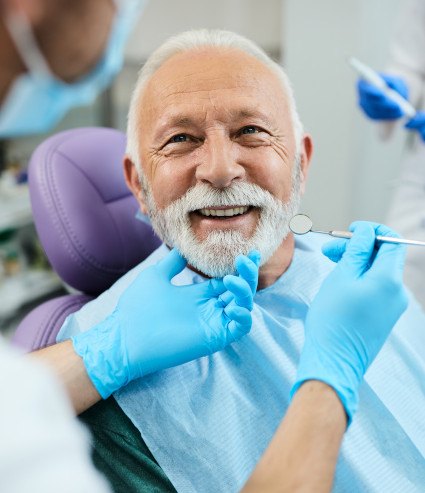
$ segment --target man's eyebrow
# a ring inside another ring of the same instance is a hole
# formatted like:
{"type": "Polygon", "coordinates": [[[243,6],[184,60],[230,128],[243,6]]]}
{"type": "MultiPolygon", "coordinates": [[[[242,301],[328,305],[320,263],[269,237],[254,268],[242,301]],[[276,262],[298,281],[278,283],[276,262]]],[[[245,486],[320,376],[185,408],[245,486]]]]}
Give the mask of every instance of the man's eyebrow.
{"type": "MultiPolygon", "coordinates": [[[[155,138],[159,139],[160,138],[171,129],[175,128],[176,129],[199,125],[200,122],[189,116],[176,114],[165,118],[161,121],[155,133],[155,138]]],[[[248,120],[250,119],[259,120],[270,127],[274,126],[272,122],[266,114],[256,109],[247,108],[243,109],[229,110],[229,114],[232,121],[248,120]]]]}
{"type": "Polygon", "coordinates": [[[176,115],[167,120],[166,126],[175,126],[177,127],[182,126],[189,126],[195,124],[195,120],[188,116],[180,115],[176,115]]]}
{"type": "Polygon", "coordinates": [[[160,123],[158,127],[155,132],[155,138],[160,138],[170,130],[174,128],[178,129],[183,127],[190,127],[196,125],[196,121],[192,118],[188,116],[182,115],[173,115],[166,118],[161,119],[160,123]]]}
{"type": "Polygon", "coordinates": [[[257,109],[238,109],[240,110],[230,111],[231,117],[236,120],[251,119],[260,120],[269,126],[273,126],[272,122],[268,116],[257,109]]]}

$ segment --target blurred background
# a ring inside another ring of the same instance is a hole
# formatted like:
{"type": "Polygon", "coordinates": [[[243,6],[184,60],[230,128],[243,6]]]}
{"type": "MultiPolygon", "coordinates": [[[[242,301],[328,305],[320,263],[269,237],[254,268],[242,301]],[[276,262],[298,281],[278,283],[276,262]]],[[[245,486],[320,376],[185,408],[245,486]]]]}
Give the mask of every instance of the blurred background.
{"type": "MultiPolygon", "coordinates": [[[[310,215],[316,227],[323,229],[345,229],[353,219],[384,221],[398,173],[404,135],[401,130],[390,143],[383,143],[378,137],[377,128],[361,114],[357,106],[355,84],[357,77],[346,61],[349,56],[355,56],[377,70],[383,70],[388,60],[390,42],[402,0],[264,0],[260,2],[252,0],[179,0],[151,0],[147,5],[127,46],[124,69],[111,88],[99,96],[93,106],[72,110],[51,133],[70,128],[85,126],[108,126],[125,130],[127,107],[137,72],[151,52],[169,36],[191,28],[219,28],[233,30],[254,40],[285,67],[293,85],[300,115],[307,131],[312,134],[315,146],[314,157],[302,210],[310,215]]],[[[63,288],[58,278],[50,270],[34,230],[26,182],[26,165],[35,148],[47,135],[0,142],[0,331],[10,333],[26,312],[41,301],[62,292],[63,288]]]]}

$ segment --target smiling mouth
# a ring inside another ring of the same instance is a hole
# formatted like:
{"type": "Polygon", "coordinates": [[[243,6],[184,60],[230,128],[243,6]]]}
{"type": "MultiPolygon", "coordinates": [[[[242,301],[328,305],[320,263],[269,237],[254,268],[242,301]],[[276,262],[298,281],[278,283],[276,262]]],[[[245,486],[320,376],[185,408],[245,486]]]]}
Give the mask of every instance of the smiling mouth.
{"type": "Polygon", "coordinates": [[[254,208],[251,206],[238,206],[234,207],[225,207],[213,208],[215,207],[199,209],[193,212],[202,217],[210,219],[226,219],[244,215],[254,208]]]}

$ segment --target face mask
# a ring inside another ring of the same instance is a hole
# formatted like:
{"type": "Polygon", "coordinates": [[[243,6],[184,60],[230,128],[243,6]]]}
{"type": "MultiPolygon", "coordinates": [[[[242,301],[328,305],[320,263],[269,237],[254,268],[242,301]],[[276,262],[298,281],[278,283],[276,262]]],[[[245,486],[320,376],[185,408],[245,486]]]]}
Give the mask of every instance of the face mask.
{"type": "Polygon", "coordinates": [[[151,226],[151,222],[149,216],[145,214],[139,209],[136,213],[135,218],[151,226]]]}
{"type": "Polygon", "coordinates": [[[7,27],[19,53],[29,71],[18,77],[13,83],[0,110],[0,138],[10,138],[45,132],[51,129],[72,107],[90,104],[99,92],[107,86],[115,74],[121,69],[123,61],[123,49],[129,33],[140,12],[144,0],[115,0],[117,12],[103,57],[89,74],[74,83],[66,83],[57,78],[51,71],[34,38],[31,27],[23,14],[15,14],[5,19],[7,27]]]}

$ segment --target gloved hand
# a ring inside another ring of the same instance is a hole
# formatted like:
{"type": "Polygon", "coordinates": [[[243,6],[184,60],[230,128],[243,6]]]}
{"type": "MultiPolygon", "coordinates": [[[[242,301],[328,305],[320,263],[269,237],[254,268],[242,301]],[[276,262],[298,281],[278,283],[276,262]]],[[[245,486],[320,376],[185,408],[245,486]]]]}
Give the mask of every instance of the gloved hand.
{"type": "Polygon", "coordinates": [[[201,283],[184,286],[171,285],[171,279],[184,269],[186,262],[177,250],[172,250],[163,260],[143,271],[121,296],[113,313],[91,329],[72,338],[74,349],[83,359],[88,375],[101,396],[105,398],[134,379],[162,369],[182,364],[220,350],[248,333],[252,323],[251,312],[258,279],[259,252],[251,252],[248,257],[240,255],[236,260],[236,268],[239,275],[230,275],[220,279],[211,279],[201,283]]]}
{"type": "Polygon", "coordinates": [[[418,111],[414,117],[410,121],[409,120],[405,126],[405,128],[418,131],[423,141],[425,142],[425,112],[423,111],[418,111]]]}
{"type": "MultiPolygon", "coordinates": [[[[374,120],[394,120],[403,116],[404,114],[399,105],[386,97],[381,90],[362,79],[359,79],[357,83],[357,87],[359,99],[359,105],[367,116],[374,120]]],[[[380,74],[389,87],[393,89],[406,99],[408,99],[408,89],[406,84],[402,78],[393,76],[389,76],[384,74],[380,74]]]]}
{"type": "Polygon", "coordinates": [[[357,408],[358,400],[358,387],[367,369],[381,348],[393,327],[407,306],[407,297],[402,281],[402,273],[405,255],[405,246],[386,243],[375,243],[375,234],[390,236],[397,235],[385,226],[364,222],[356,222],[349,227],[355,233],[351,240],[336,240],[324,246],[323,251],[332,261],[340,261],[323,283],[309,310],[305,325],[305,342],[301,355],[295,383],[291,391],[291,397],[305,380],[320,380],[334,388],[346,410],[349,425],[357,408]]]}

